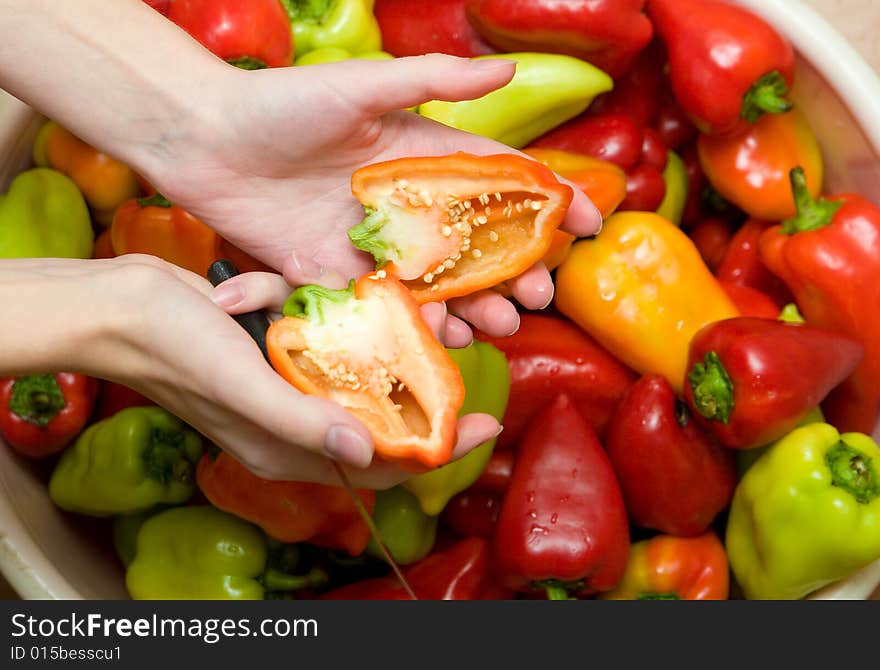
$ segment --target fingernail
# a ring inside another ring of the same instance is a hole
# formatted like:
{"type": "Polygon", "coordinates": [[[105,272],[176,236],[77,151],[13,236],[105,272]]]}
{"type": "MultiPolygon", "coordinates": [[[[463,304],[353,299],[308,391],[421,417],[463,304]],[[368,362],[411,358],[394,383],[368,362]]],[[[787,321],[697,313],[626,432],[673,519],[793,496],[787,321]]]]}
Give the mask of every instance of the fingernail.
{"type": "Polygon", "coordinates": [[[519,330],[521,323],[521,317],[519,313],[517,311],[516,315],[517,319],[515,327],[513,329],[508,336],[512,336],[513,335],[519,330]]]}
{"type": "Polygon", "coordinates": [[[246,294],[244,289],[239,283],[235,282],[230,284],[226,283],[220,285],[213,290],[211,296],[212,301],[217,305],[224,308],[229,308],[238,304],[244,300],[246,294]]]}
{"type": "Polygon", "coordinates": [[[598,221],[598,227],[594,234],[594,236],[599,234],[602,230],[604,226],[604,219],[600,210],[594,205],[593,206],[596,213],[596,218],[598,221]]]}
{"type": "Polygon", "coordinates": [[[546,309],[552,302],[554,297],[554,287],[551,283],[548,297],[546,301],[539,309],[540,310],[546,309]]]}
{"type": "Polygon", "coordinates": [[[344,462],[355,467],[362,468],[368,467],[371,463],[373,451],[372,446],[359,432],[344,424],[333,424],[326,433],[324,450],[333,459],[344,462]]]}
{"type": "Polygon", "coordinates": [[[500,426],[493,436],[492,439],[496,438],[503,432],[504,428],[503,424],[502,426],[500,426]]]}
{"type": "Polygon", "coordinates": [[[517,61],[509,59],[488,59],[484,60],[471,60],[472,65],[475,69],[488,72],[508,69],[511,64],[516,65],[517,61]]]}
{"type": "Polygon", "coordinates": [[[292,251],[291,255],[294,265],[298,273],[304,278],[319,279],[323,273],[322,267],[312,259],[304,257],[292,251]]]}

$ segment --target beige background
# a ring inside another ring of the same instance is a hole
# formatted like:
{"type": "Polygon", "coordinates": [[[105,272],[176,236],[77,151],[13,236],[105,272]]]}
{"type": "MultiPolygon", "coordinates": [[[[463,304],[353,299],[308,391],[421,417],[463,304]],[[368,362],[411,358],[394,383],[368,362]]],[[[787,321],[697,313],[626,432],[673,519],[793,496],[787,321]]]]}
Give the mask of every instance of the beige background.
{"type": "MultiPolygon", "coordinates": [[[[877,37],[877,31],[880,26],[880,3],[876,0],[803,0],[804,3],[812,6],[853,43],[863,56],[876,70],[880,73],[880,41],[877,37]]],[[[0,575],[0,599],[12,598],[16,596],[0,575]]]]}

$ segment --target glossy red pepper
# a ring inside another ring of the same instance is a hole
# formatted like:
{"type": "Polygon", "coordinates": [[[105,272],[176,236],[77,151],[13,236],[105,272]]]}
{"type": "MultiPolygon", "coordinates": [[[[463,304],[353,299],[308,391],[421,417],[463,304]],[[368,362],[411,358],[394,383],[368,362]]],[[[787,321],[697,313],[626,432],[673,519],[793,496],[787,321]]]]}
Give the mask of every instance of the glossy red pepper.
{"type": "Polygon", "coordinates": [[[792,176],[798,210],[796,217],[764,232],[758,244],[761,258],[771,271],[783,279],[795,296],[797,304],[809,324],[841,331],[860,341],[865,346],[865,355],[855,373],[830,395],[823,408],[829,421],[842,432],[856,431],[870,434],[874,428],[880,403],[880,323],[875,308],[880,304],[880,209],[864,197],[851,193],[813,201],[806,192],[802,175],[795,171],[792,176]]]}
{"type": "Polygon", "coordinates": [[[782,280],[770,271],[761,259],[758,248],[760,238],[764,231],[772,227],[772,223],[750,218],[738,230],[731,240],[726,252],[715,273],[719,281],[740,285],[755,289],[769,296],[780,307],[793,301],[791,292],[782,280]]]}
{"type": "Polygon", "coordinates": [[[246,69],[290,66],[293,62],[294,48],[289,18],[279,0],[249,0],[245,3],[238,0],[170,0],[167,12],[168,18],[185,30],[214,54],[233,64],[246,69]]]}
{"type": "Polygon", "coordinates": [[[382,35],[382,48],[397,57],[421,55],[431,53],[442,53],[463,57],[473,57],[496,52],[482,38],[468,20],[465,9],[466,0],[376,0],[374,10],[382,35]]]}
{"type": "Polygon", "coordinates": [[[672,95],[668,95],[663,98],[653,127],[658,132],[663,143],[671,150],[676,151],[684,145],[696,139],[698,132],[696,128],[675,100],[672,95]]]}
{"type": "Polygon", "coordinates": [[[641,163],[634,168],[627,172],[627,196],[619,206],[618,211],[654,211],[662,204],[666,191],[666,184],[662,172],[655,167],[647,163],[641,163]]]}
{"type": "Polygon", "coordinates": [[[0,434],[5,442],[18,453],[31,458],[40,458],[57,453],[70,443],[83,429],[91,416],[98,391],[98,380],[81,374],[65,372],[61,373],[31,375],[0,380],[0,434]]]}
{"type": "Polygon", "coordinates": [[[509,484],[515,460],[515,453],[508,450],[495,450],[479,478],[469,487],[468,491],[476,491],[503,495],[509,484]]]}
{"type": "Polygon", "coordinates": [[[589,113],[594,115],[621,114],[628,117],[641,128],[652,127],[657,119],[664,90],[668,84],[663,70],[665,63],[665,55],[658,42],[654,42],[641,52],[630,70],[615,80],[613,90],[597,97],[589,107],[589,113]]]}
{"type": "Polygon", "coordinates": [[[702,132],[709,134],[729,134],[754,121],[765,113],[786,112],[792,105],[784,98],[793,82],[795,61],[793,47],[782,35],[761,18],[747,9],[719,0],[647,0],[647,11],[669,53],[669,71],[673,90],[679,103],[702,132]]]}
{"type": "Polygon", "coordinates": [[[502,421],[504,429],[498,439],[496,450],[516,446],[532,418],[561,392],[567,394],[597,432],[602,435],[615,407],[631,384],[635,381],[636,375],[573,323],[561,318],[536,314],[522,314],[519,330],[511,336],[503,338],[492,338],[480,333],[475,334],[480,339],[491,343],[502,351],[507,358],[511,375],[511,390],[506,412],[502,421]]]}
{"type": "MultiPolygon", "coordinates": [[[[441,551],[436,551],[421,561],[404,569],[405,578],[419,599],[424,600],[470,600],[479,599],[491,585],[489,570],[489,543],[481,538],[467,538],[441,551]]],[[[361,581],[336,589],[321,596],[323,600],[410,600],[403,587],[393,575],[361,581]]]]}
{"type": "Polygon", "coordinates": [[[474,537],[491,538],[498,516],[501,504],[500,498],[494,494],[468,490],[458,494],[452,498],[442,512],[441,519],[446,526],[462,537],[474,537]]]}
{"type": "Polygon", "coordinates": [[[735,453],[724,448],[708,435],[693,421],[687,408],[676,396],[668,381],[660,375],[645,375],[631,388],[618,407],[608,429],[605,446],[623,492],[628,514],[635,525],[679,536],[695,536],[706,530],[720,511],[730,503],[736,483],[735,453]]]}
{"type": "Polygon", "coordinates": [[[167,16],[168,9],[170,4],[172,0],[142,0],[147,4],[160,13],[167,16]]]}
{"type": "Polygon", "coordinates": [[[620,580],[626,566],[629,549],[629,530],[622,494],[611,465],[592,428],[567,395],[560,395],[531,421],[519,451],[509,487],[504,497],[492,541],[493,558],[500,581],[507,587],[524,592],[545,590],[553,600],[609,590],[620,580]]]}
{"type": "Polygon", "coordinates": [[[680,151],[680,156],[687,170],[689,182],[688,195],[682,217],[682,225],[687,228],[695,225],[707,215],[704,209],[704,193],[707,183],[699,158],[696,143],[688,145],[680,151]]]}
{"type": "Polygon", "coordinates": [[[727,295],[735,305],[741,316],[775,319],[780,315],[780,308],[768,295],[750,287],[727,282],[719,281],[719,283],[727,295]]]}
{"type": "Polygon", "coordinates": [[[724,445],[732,448],[745,449],[766,445],[782,437],[799,424],[833,389],[856,369],[865,349],[856,339],[839,332],[763,318],[738,317],[708,324],[695,335],[690,346],[684,396],[698,423],[708,430],[724,445]]]}
{"type": "Polygon", "coordinates": [[[725,219],[715,216],[704,218],[689,229],[688,234],[709,269],[715,272],[721,263],[727,251],[733,236],[730,225],[725,219]]]}
{"type": "Polygon", "coordinates": [[[95,421],[99,421],[115,414],[123,409],[130,407],[152,406],[156,403],[129,387],[113,382],[102,380],[95,411],[95,421]]]}
{"type": "Polygon", "coordinates": [[[467,10],[471,19],[490,44],[504,52],[535,51],[567,54],[591,63],[614,77],[620,76],[630,68],[638,54],[650,41],[653,34],[651,23],[642,12],[644,0],[569,0],[562,2],[555,0],[467,0],[467,10]]]}

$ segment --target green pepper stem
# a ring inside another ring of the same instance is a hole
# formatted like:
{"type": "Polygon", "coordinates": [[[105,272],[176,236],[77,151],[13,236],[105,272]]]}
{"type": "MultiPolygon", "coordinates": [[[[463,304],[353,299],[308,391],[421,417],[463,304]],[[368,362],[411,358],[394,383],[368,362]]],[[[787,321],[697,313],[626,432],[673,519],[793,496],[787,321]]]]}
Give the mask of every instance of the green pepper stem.
{"type": "Polygon", "coordinates": [[[871,457],[843,442],[841,440],[825,453],[825,461],[831,471],[832,485],[841,488],[849,493],[861,504],[868,504],[880,496],[880,482],[871,457]]]}
{"type": "Polygon", "coordinates": [[[193,464],[188,460],[185,451],[185,436],[183,430],[163,430],[155,429],[151,434],[149,443],[143,454],[146,473],[148,477],[164,484],[174,481],[187,484],[193,480],[193,464]]]}
{"type": "Polygon", "coordinates": [[[675,593],[652,593],[648,592],[639,594],[637,598],[639,600],[680,600],[681,598],[675,593]]]}
{"type": "Polygon", "coordinates": [[[232,65],[241,69],[250,71],[264,69],[268,67],[266,63],[260,59],[248,56],[244,56],[236,58],[227,59],[227,62],[232,65]]]}
{"type": "Polygon", "coordinates": [[[20,418],[41,428],[45,428],[65,407],[67,403],[54,375],[50,374],[30,375],[19,378],[14,382],[8,406],[10,411],[20,418]]]}
{"type": "Polygon", "coordinates": [[[695,363],[687,378],[692,390],[694,406],[697,412],[705,418],[720,421],[726,425],[729,421],[731,413],[734,407],[734,390],[732,381],[716,352],[712,351],[706,354],[704,361],[695,363]]]}
{"type": "Polygon", "coordinates": [[[138,205],[142,208],[153,207],[170,208],[173,204],[159,192],[151,196],[137,199],[138,205]]]}
{"type": "Polygon", "coordinates": [[[749,123],[754,123],[765,113],[778,114],[792,110],[793,104],[785,98],[789,91],[784,77],[775,70],[760,77],[744,95],[740,116],[749,123]]]}
{"type": "Polygon", "coordinates": [[[806,322],[795,303],[788,303],[782,309],[778,318],[781,322],[796,324],[804,324],[806,322]]]}
{"type": "Polygon", "coordinates": [[[548,600],[573,600],[574,598],[570,597],[565,587],[558,584],[547,584],[545,588],[548,600]]]}
{"type": "Polygon", "coordinates": [[[262,578],[262,583],[267,591],[293,591],[324,586],[329,581],[329,577],[326,571],[320,567],[314,567],[307,573],[303,575],[291,575],[272,568],[266,570],[262,578]]]}
{"type": "Polygon", "coordinates": [[[790,173],[790,178],[797,214],[781,223],[781,231],[788,235],[820,229],[830,224],[834,216],[843,203],[839,201],[830,201],[820,197],[818,200],[813,200],[807,187],[806,176],[803,168],[799,166],[792,169],[790,173]]]}

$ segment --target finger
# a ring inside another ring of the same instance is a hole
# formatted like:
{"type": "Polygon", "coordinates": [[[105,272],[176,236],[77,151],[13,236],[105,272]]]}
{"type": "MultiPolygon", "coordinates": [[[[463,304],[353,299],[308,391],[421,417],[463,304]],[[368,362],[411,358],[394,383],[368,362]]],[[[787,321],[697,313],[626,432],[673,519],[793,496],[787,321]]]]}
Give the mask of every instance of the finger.
{"type": "Polygon", "coordinates": [[[508,59],[498,58],[475,60],[440,54],[430,54],[383,61],[347,61],[344,67],[339,67],[331,74],[328,67],[327,81],[363,110],[374,115],[412,107],[431,100],[459,101],[478,98],[508,83],[516,72],[516,62],[508,59]]]}
{"type": "Polygon", "coordinates": [[[457,443],[452,452],[452,460],[456,460],[462,457],[474,448],[497,436],[501,433],[502,427],[496,419],[488,414],[475,413],[462,416],[459,420],[457,426],[457,443]]]}
{"type": "Polygon", "coordinates": [[[443,340],[447,347],[455,349],[468,347],[473,340],[473,334],[470,328],[465,322],[458,318],[450,315],[446,318],[445,331],[443,340]]]}
{"type": "Polygon", "coordinates": [[[573,198],[560,229],[579,237],[587,237],[595,235],[601,231],[603,220],[601,213],[584,192],[567,180],[556,175],[560,181],[572,187],[574,192],[573,198]]]}
{"type": "Polygon", "coordinates": [[[293,252],[283,263],[282,270],[284,279],[289,285],[295,287],[310,284],[317,284],[332,289],[346,289],[349,280],[334,270],[320,265],[312,259],[293,252]]]}
{"type": "Polygon", "coordinates": [[[420,307],[421,316],[427,324],[436,338],[443,344],[445,344],[445,329],[447,314],[447,309],[445,303],[426,303],[420,307]]]}
{"type": "Polygon", "coordinates": [[[488,335],[495,337],[503,337],[513,334],[519,327],[520,317],[512,303],[493,291],[485,290],[460,298],[453,299],[448,302],[448,307],[450,311],[488,335]]]}
{"type": "Polygon", "coordinates": [[[553,299],[554,287],[551,276],[543,262],[538,262],[525,272],[507,282],[514,296],[523,307],[532,310],[538,310],[546,308],[553,299]]]}
{"type": "Polygon", "coordinates": [[[281,312],[284,304],[291,292],[291,288],[281,275],[275,273],[259,272],[249,272],[226,280],[214,288],[210,296],[213,302],[230,314],[237,314],[264,309],[269,309],[275,312],[281,312]]]}

